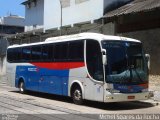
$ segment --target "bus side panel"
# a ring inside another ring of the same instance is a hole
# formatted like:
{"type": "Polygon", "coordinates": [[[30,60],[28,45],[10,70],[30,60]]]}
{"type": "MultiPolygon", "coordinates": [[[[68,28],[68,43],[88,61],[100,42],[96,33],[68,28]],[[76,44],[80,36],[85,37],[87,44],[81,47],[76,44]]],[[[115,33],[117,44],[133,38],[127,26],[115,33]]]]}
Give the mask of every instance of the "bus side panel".
{"type": "Polygon", "coordinates": [[[26,64],[24,64],[17,66],[16,71],[16,87],[18,87],[18,83],[20,78],[24,78],[23,79],[25,83],[25,88],[28,90],[42,92],[53,94],[68,96],[70,91],[70,89],[69,87],[74,80],[79,80],[77,81],[83,82],[87,76],[86,69],[84,66],[84,65],[83,61],[82,63],[64,63],[66,64],[60,63],[33,63],[25,65],[26,64]]]}
{"type": "MultiPolygon", "coordinates": [[[[84,66],[84,62],[55,62],[49,63],[51,62],[47,62],[43,63],[31,63],[38,68],[39,68],[40,75],[39,90],[41,92],[43,92],[55,94],[67,96],[69,95],[68,93],[68,89],[70,77],[74,76],[77,77],[76,74],[70,74],[70,70],[71,71],[75,69],[78,69],[84,66]]],[[[81,74],[80,71],[76,71],[79,75],[81,74]]]]}
{"type": "Polygon", "coordinates": [[[39,69],[33,66],[27,66],[21,65],[23,66],[17,66],[16,71],[16,87],[18,87],[18,83],[20,79],[23,79],[25,84],[25,89],[34,91],[38,91],[39,81],[40,78],[39,69]]]}
{"type": "Polygon", "coordinates": [[[42,92],[50,93],[59,95],[63,95],[67,96],[68,94],[68,82],[69,74],[69,70],[54,70],[42,68],[41,67],[40,72],[41,76],[39,84],[39,91],[42,92]]]}
{"type": "Polygon", "coordinates": [[[13,64],[7,62],[7,85],[13,87],[15,87],[15,74],[16,68],[16,64],[11,63],[13,64]]]}
{"type": "MultiPolygon", "coordinates": [[[[82,92],[85,92],[83,91],[84,89],[85,84],[84,86],[84,84],[87,77],[87,74],[86,67],[83,66],[83,67],[72,69],[68,72],[70,72],[69,75],[69,80],[68,95],[70,95],[71,97],[70,91],[71,93],[70,89],[71,91],[72,84],[78,81],[81,83],[82,83],[82,87],[84,87],[80,89],[82,89],[82,92]]],[[[83,96],[85,99],[84,93],[83,96]]]]}
{"type": "Polygon", "coordinates": [[[18,87],[18,83],[21,78],[24,80],[25,84],[25,89],[28,90],[42,92],[49,93],[53,94],[62,95],[68,96],[68,86],[69,70],[56,70],[41,68],[39,68],[35,66],[27,66],[23,65],[21,66],[17,66],[16,69],[16,82],[15,80],[16,87],[18,87]]]}

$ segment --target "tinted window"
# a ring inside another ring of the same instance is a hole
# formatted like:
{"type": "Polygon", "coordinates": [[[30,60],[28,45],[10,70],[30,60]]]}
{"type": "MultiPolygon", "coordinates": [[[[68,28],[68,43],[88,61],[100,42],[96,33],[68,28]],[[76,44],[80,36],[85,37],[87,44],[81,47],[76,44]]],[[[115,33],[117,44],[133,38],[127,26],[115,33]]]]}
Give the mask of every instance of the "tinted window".
{"type": "Polygon", "coordinates": [[[27,62],[31,61],[36,62],[44,61],[48,62],[57,61],[83,61],[84,59],[84,42],[82,41],[75,41],[71,42],[65,42],[53,44],[36,45],[29,47],[30,46],[26,47],[18,48],[8,49],[8,53],[7,55],[8,61],[27,62]]]}
{"type": "Polygon", "coordinates": [[[94,40],[87,40],[86,51],[86,58],[88,71],[91,77],[96,80],[101,81],[105,80],[104,79],[103,72],[102,55],[100,47],[99,42],[94,40]]]}
{"type": "Polygon", "coordinates": [[[54,48],[55,52],[55,56],[54,57],[56,61],[66,61],[68,58],[68,42],[64,43],[59,43],[55,45],[55,50],[54,48]]]}
{"type": "Polygon", "coordinates": [[[42,54],[41,49],[41,45],[37,46],[32,46],[32,61],[38,61],[36,62],[41,61],[41,56],[42,54]]]}
{"type": "Polygon", "coordinates": [[[22,61],[25,62],[30,61],[31,55],[31,51],[30,47],[26,47],[22,48],[22,61]]]}
{"type": "Polygon", "coordinates": [[[13,56],[13,51],[12,53],[13,50],[12,49],[8,49],[7,52],[7,60],[8,62],[12,62],[13,56]]]}
{"type": "Polygon", "coordinates": [[[15,55],[14,59],[16,62],[20,62],[21,60],[21,55],[22,49],[20,48],[16,48],[14,51],[14,55],[15,55]]]}
{"type": "Polygon", "coordinates": [[[10,62],[20,62],[21,60],[21,48],[10,48],[12,49],[8,49],[7,54],[7,60],[10,62]]]}
{"type": "Polygon", "coordinates": [[[50,61],[50,62],[54,60],[53,58],[54,52],[53,51],[54,45],[50,44],[46,44],[42,46],[42,57],[43,61],[50,61]]]}
{"type": "Polygon", "coordinates": [[[10,62],[20,62],[21,58],[21,48],[10,48],[12,49],[8,49],[7,54],[7,60],[10,62]]]}
{"type": "Polygon", "coordinates": [[[77,41],[75,42],[70,42],[69,45],[69,60],[74,61],[80,61],[84,60],[84,42],[82,41],[77,41]]]}

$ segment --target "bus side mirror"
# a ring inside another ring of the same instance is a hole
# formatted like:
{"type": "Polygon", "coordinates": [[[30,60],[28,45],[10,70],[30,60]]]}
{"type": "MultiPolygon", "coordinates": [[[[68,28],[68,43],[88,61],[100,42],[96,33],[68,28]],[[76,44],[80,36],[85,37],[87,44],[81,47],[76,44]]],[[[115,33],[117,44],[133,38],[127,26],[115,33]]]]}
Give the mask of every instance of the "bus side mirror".
{"type": "Polygon", "coordinates": [[[104,48],[102,51],[102,57],[103,65],[107,65],[107,59],[106,50],[104,48]]]}
{"type": "Polygon", "coordinates": [[[147,62],[148,69],[150,70],[150,55],[149,54],[145,54],[145,58],[147,62]]]}

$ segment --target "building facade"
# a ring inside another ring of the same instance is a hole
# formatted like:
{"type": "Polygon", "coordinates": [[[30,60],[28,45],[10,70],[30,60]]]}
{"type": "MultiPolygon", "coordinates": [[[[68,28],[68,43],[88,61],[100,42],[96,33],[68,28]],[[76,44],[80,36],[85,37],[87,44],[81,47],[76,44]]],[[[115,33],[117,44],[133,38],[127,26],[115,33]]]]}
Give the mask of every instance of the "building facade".
{"type": "Polygon", "coordinates": [[[24,32],[24,18],[14,15],[12,15],[5,17],[1,17],[0,20],[0,75],[5,75],[6,73],[6,51],[8,44],[6,37],[9,35],[13,35],[19,33],[24,32]]]}
{"type": "Polygon", "coordinates": [[[122,5],[132,0],[28,0],[26,1],[25,1],[21,4],[25,5],[25,23],[26,25],[25,30],[26,32],[29,31],[42,28],[45,33],[48,30],[52,30],[59,29],[62,27],[66,27],[71,26],[69,27],[74,27],[75,24],[90,22],[90,23],[94,23],[94,21],[101,18],[106,12],[122,5]]]}
{"type": "Polygon", "coordinates": [[[151,65],[150,73],[154,75],[160,75],[160,68],[159,70],[160,62],[160,54],[158,54],[160,51],[159,47],[160,45],[160,14],[159,16],[160,10],[160,1],[158,0],[134,0],[134,1],[121,7],[106,14],[104,17],[105,18],[107,22],[106,24],[111,25],[113,29],[113,33],[112,34],[129,37],[141,40],[144,46],[145,52],[146,53],[150,54],[151,58],[151,62],[150,67],[151,65]]]}
{"type": "Polygon", "coordinates": [[[27,0],[22,3],[25,7],[25,32],[20,34],[12,35],[14,36],[9,36],[8,39],[10,45],[15,44],[33,43],[34,42],[44,41],[46,38],[51,37],[63,35],[73,34],[90,31],[91,32],[98,32],[102,33],[106,30],[108,31],[104,33],[112,34],[110,26],[106,29],[104,28],[107,26],[104,26],[102,18],[105,13],[106,12],[116,8],[131,1],[132,0],[52,0],[27,0]]]}

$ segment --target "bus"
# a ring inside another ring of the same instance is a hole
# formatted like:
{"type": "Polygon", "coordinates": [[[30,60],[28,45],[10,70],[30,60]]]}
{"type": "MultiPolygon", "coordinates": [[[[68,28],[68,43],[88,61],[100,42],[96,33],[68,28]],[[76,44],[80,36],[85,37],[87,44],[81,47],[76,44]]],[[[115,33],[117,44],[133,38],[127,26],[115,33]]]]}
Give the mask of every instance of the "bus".
{"type": "Polygon", "coordinates": [[[19,88],[20,93],[24,93],[29,90],[29,91],[33,91],[59,95],[72,97],[74,104],[82,104],[84,100],[87,100],[103,102],[113,102],[130,101],[145,100],[149,99],[152,95],[150,91],[148,90],[149,80],[148,81],[149,76],[147,62],[143,49],[142,44],[139,40],[123,37],[115,36],[111,36],[95,33],[81,33],[79,34],[57,37],[48,38],[43,42],[9,46],[7,50],[7,73],[8,79],[13,86],[19,88]]]}

